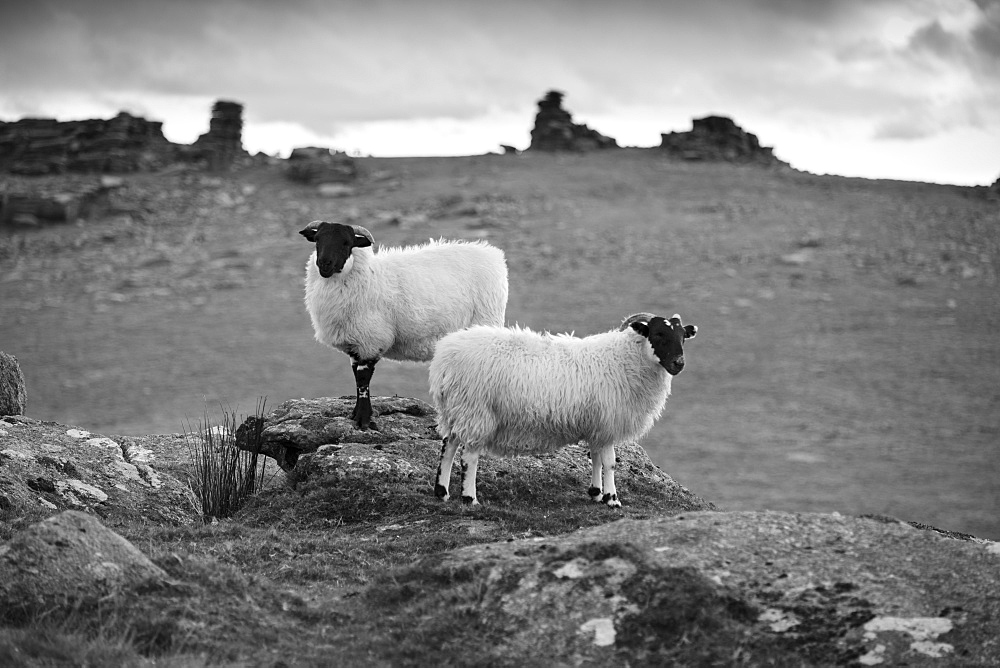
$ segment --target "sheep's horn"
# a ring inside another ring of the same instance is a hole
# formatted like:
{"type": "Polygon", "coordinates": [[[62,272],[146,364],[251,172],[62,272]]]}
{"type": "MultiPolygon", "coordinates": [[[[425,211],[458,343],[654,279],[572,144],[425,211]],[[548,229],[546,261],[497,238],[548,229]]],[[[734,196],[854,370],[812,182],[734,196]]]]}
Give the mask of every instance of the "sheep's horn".
{"type": "Polygon", "coordinates": [[[356,235],[361,235],[367,237],[374,246],[374,240],[373,236],[369,230],[359,225],[352,225],[353,229],[356,235]]]}
{"type": "Polygon", "coordinates": [[[630,327],[633,323],[641,321],[646,322],[657,316],[654,314],[646,312],[642,312],[631,315],[625,318],[619,326],[618,331],[623,331],[630,327]]]}

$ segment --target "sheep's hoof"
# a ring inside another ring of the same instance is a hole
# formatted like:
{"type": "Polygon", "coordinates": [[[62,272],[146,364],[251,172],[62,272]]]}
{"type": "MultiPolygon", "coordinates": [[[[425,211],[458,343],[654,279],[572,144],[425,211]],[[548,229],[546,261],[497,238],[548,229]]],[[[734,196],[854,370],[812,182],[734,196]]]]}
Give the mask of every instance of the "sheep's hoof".
{"type": "Polygon", "coordinates": [[[588,490],[588,494],[593,502],[602,502],[602,492],[601,488],[592,486],[588,490]]]}
{"type": "Polygon", "coordinates": [[[377,425],[372,418],[372,409],[370,404],[359,403],[354,406],[351,417],[355,427],[362,431],[370,429],[378,431],[377,425]]]}
{"type": "Polygon", "coordinates": [[[352,416],[354,427],[362,431],[368,430],[379,431],[376,422],[369,417],[366,419],[352,416]]]}
{"type": "Polygon", "coordinates": [[[463,495],[462,500],[463,504],[468,505],[475,506],[479,506],[480,504],[477,499],[478,498],[463,495]]]}
{"type": "Polygon", "coordinates": [[[446,501],[450,498],[449,493],[447,488],[439,483],[435,484],[435,496],[443,501],[446,501]]]}
{"type": "Polygon", "coordinates": [[[617,494],[605,494],[602,499],[602,502],[606,505],[610,507],[620,507],[622,506],[621,502],[617,499],[617,494]]]}

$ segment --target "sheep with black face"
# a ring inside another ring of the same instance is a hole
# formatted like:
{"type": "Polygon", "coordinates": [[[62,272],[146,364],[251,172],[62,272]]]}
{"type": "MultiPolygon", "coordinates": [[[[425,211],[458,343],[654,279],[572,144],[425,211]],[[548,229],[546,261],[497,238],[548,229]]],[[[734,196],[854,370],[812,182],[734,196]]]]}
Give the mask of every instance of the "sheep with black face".
{"type": "Polygon", "coordinates": [[[402,361],[430,361],[438,340],[449,333],[473,325],[503,326],[508,293],[507,265],[503,251],[482,241],[434,241],[418,246],[381,249],[375,254],[373,237],[366,228],[315,220],[299,233],[316,246],[306,266],[305,303],[318,341],[350,355],[357,389],[357,399],[352,418],[359,429],[373,427],[369,385],[376,365],[381,358],[402,361]]]}
{"type": "Polygon", "coordinates": [[[436,496],[448,500],[451,470],[457,450],[462,445],[462,500],[477,505],[476,480],[479,455],[483,451],[504,456],[549,452],[584,439],[588,444],[592,461],[591,498],[611,506],[620,506],[614,477],[616,444],[641,439],[661,414],[671,388],[671,379],[685,367],[684,342],[696,336],[697,326],[682,324],[679,314],[668,319],[644,312],[627,317],[618,329],[582,338],[565,334],[553,335],[520,328],[474,327],[450,334],[440,341],[430,367],[430,394],[438,413],[438,431],[444,440],[435,487],[436,496]]]}

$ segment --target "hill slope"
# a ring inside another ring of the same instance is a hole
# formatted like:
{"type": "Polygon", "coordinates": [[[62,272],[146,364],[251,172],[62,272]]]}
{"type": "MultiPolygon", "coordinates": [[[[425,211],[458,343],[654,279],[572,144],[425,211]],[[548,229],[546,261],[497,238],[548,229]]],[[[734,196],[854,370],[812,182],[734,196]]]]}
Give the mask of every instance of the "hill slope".
{"type": "MultiPolygon", "coordinates": [[[[346,358],[316,345],[300,298],[308,247],[295,232],[314,218],[363,223],[383,246],[419,242],[431,237],[484,237],[506,250],[511,272],[509,322],[584,335],[609,329],[631,311],[677,312],[701,328],[663,418],[643,444],[654,461],[682,483],[724,508],[883,513],[996,539],[1000,534],[1000,348],[997,291],[1000,239],[997,207],[970,188],[825,177],[728,165],[680,163],[647,149],[593,154],[361,160],[369,175],[348,197],[332,198],[285,180],[278,165],[211,179],[192,174],[129,177],[107,218],[79,226],[0,234],[0,349],[17,356],[28,382],[28,415],[108,433],[173,433],[221,402],[248,408],[265,394],[271,406],[287,398],[350,394],[354,385],[346,358]]],[[[371,391],[426,399],[426,366],[380,364],[371,391]]]]}

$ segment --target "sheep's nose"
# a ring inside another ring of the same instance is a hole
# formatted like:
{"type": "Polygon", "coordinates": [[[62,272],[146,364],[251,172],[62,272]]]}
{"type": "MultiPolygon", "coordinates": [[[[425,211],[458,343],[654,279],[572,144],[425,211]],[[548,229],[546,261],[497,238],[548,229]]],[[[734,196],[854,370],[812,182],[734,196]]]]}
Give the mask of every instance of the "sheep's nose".
{"type": "Polygon", "coordinates": [[[332,276],[334,272],[333,263],[328,261],[326,262],[317,262],[317,267],[321,276],[325,278],[332,276]]]}

